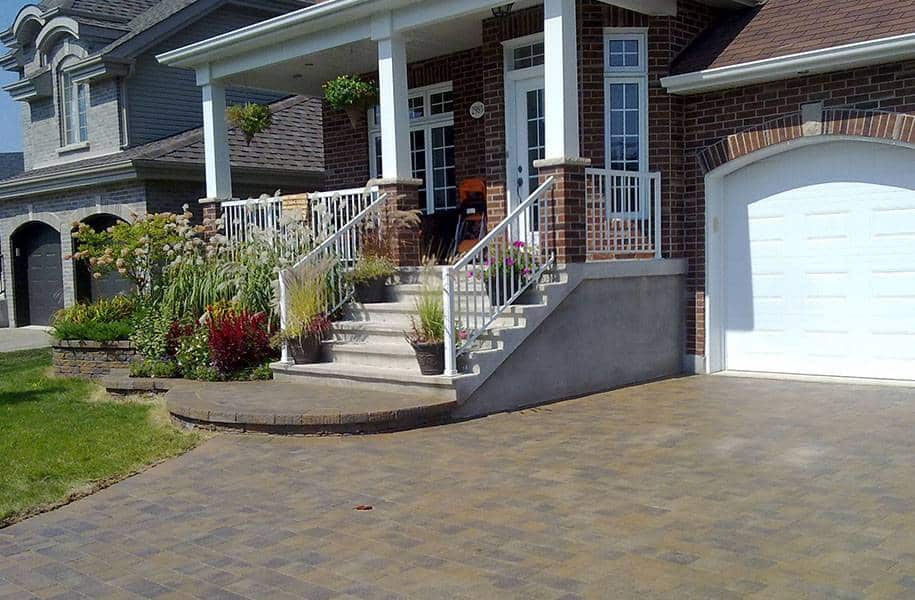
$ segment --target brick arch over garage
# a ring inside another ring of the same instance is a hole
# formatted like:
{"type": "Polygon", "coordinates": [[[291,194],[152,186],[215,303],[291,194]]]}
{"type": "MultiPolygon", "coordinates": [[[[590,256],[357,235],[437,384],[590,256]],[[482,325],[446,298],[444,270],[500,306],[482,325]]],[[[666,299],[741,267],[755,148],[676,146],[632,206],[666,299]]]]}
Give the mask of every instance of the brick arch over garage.
{"type": "Polygon", "coordinates": [[[704,173],[709,173],[728,163],[774,146],[801,139],[814,137],[861,138],[915,145],[915,115],[869,110],[842,108],[824,108],[819,104],[804,105],[800,111],[783,116],[754,128],[729,135],[699,152],[698,161],[704,173]]]}

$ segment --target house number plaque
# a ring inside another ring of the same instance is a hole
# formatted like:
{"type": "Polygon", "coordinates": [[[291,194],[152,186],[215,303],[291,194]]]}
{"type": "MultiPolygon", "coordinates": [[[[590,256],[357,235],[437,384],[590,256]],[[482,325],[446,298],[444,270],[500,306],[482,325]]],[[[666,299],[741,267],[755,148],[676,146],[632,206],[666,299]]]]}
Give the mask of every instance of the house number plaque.
{"type": "Polygon", "coordinates": [[[486,111],[485,106],[483,102],[477,101],[471,105],[469,112],[471,117],[475,119],[480,119],[484,116],[486,111]]]}

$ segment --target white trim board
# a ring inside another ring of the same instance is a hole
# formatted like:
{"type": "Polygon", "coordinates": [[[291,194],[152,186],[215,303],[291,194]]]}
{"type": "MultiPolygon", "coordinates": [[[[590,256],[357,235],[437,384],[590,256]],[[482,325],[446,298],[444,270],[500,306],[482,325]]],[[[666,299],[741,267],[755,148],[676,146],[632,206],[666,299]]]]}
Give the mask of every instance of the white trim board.
{"type": "Polygon", "coordinates": [[[915,33],[849,44],[734,65],[661,78],[661,84],[670,94],[687,95],[797,77],[807,75],[902,61],[915,58],[915,33]]]}

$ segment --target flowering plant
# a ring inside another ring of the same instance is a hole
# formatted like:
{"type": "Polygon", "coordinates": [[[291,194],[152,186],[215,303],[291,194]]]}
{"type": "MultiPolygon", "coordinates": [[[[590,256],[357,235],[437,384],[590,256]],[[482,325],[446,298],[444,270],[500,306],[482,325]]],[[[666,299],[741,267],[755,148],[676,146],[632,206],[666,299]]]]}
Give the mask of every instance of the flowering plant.
{"type": "Polygon", "coordinates": [[[468,276],[488,280],[504,277],[512,279],[518,279],[531,276],[533,272],[534,258],[526,243],[522,241],[516,241],[507,247],[501,248],[490,248],[489,257],[484,262],[482,268],[478,271],[471,271],[468,276]]]}
{"type": "Polygon", "coordinates": [[[192,249],[205,244],[202,238],[206,226],[191,224],[192,214],[186,211],[180,215],[170,213],[133,215],[133,222],[120,222],[104,231],[96,231],[90,226],[81,222],[73,223],[76,230],[72,235],[77,244],[77,251],[72,256],[73,260],[86,260],[93,272],[93,277],[99,279],[111,272],[115,271],[135,284],[140,295],[154,289],[162,278],[165,267],[184,248],[192,249]]]}

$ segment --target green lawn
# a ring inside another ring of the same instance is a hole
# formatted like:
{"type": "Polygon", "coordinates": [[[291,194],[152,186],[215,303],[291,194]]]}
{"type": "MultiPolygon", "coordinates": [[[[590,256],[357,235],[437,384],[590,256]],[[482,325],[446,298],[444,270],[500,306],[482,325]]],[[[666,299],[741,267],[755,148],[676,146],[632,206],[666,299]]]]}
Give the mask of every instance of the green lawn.
{"type": "Polygon", "coordinates": [[[171,426],[158,407],[148,403],[111,401],[94,385],[84,381],[52,378],[49,374],[50,350],[0,354],[0,527],[26,515],[89,491],[102,484],[130,474],[150,464],[186,451],[198,443],[198,436],[182,432],[171,426]]]}

